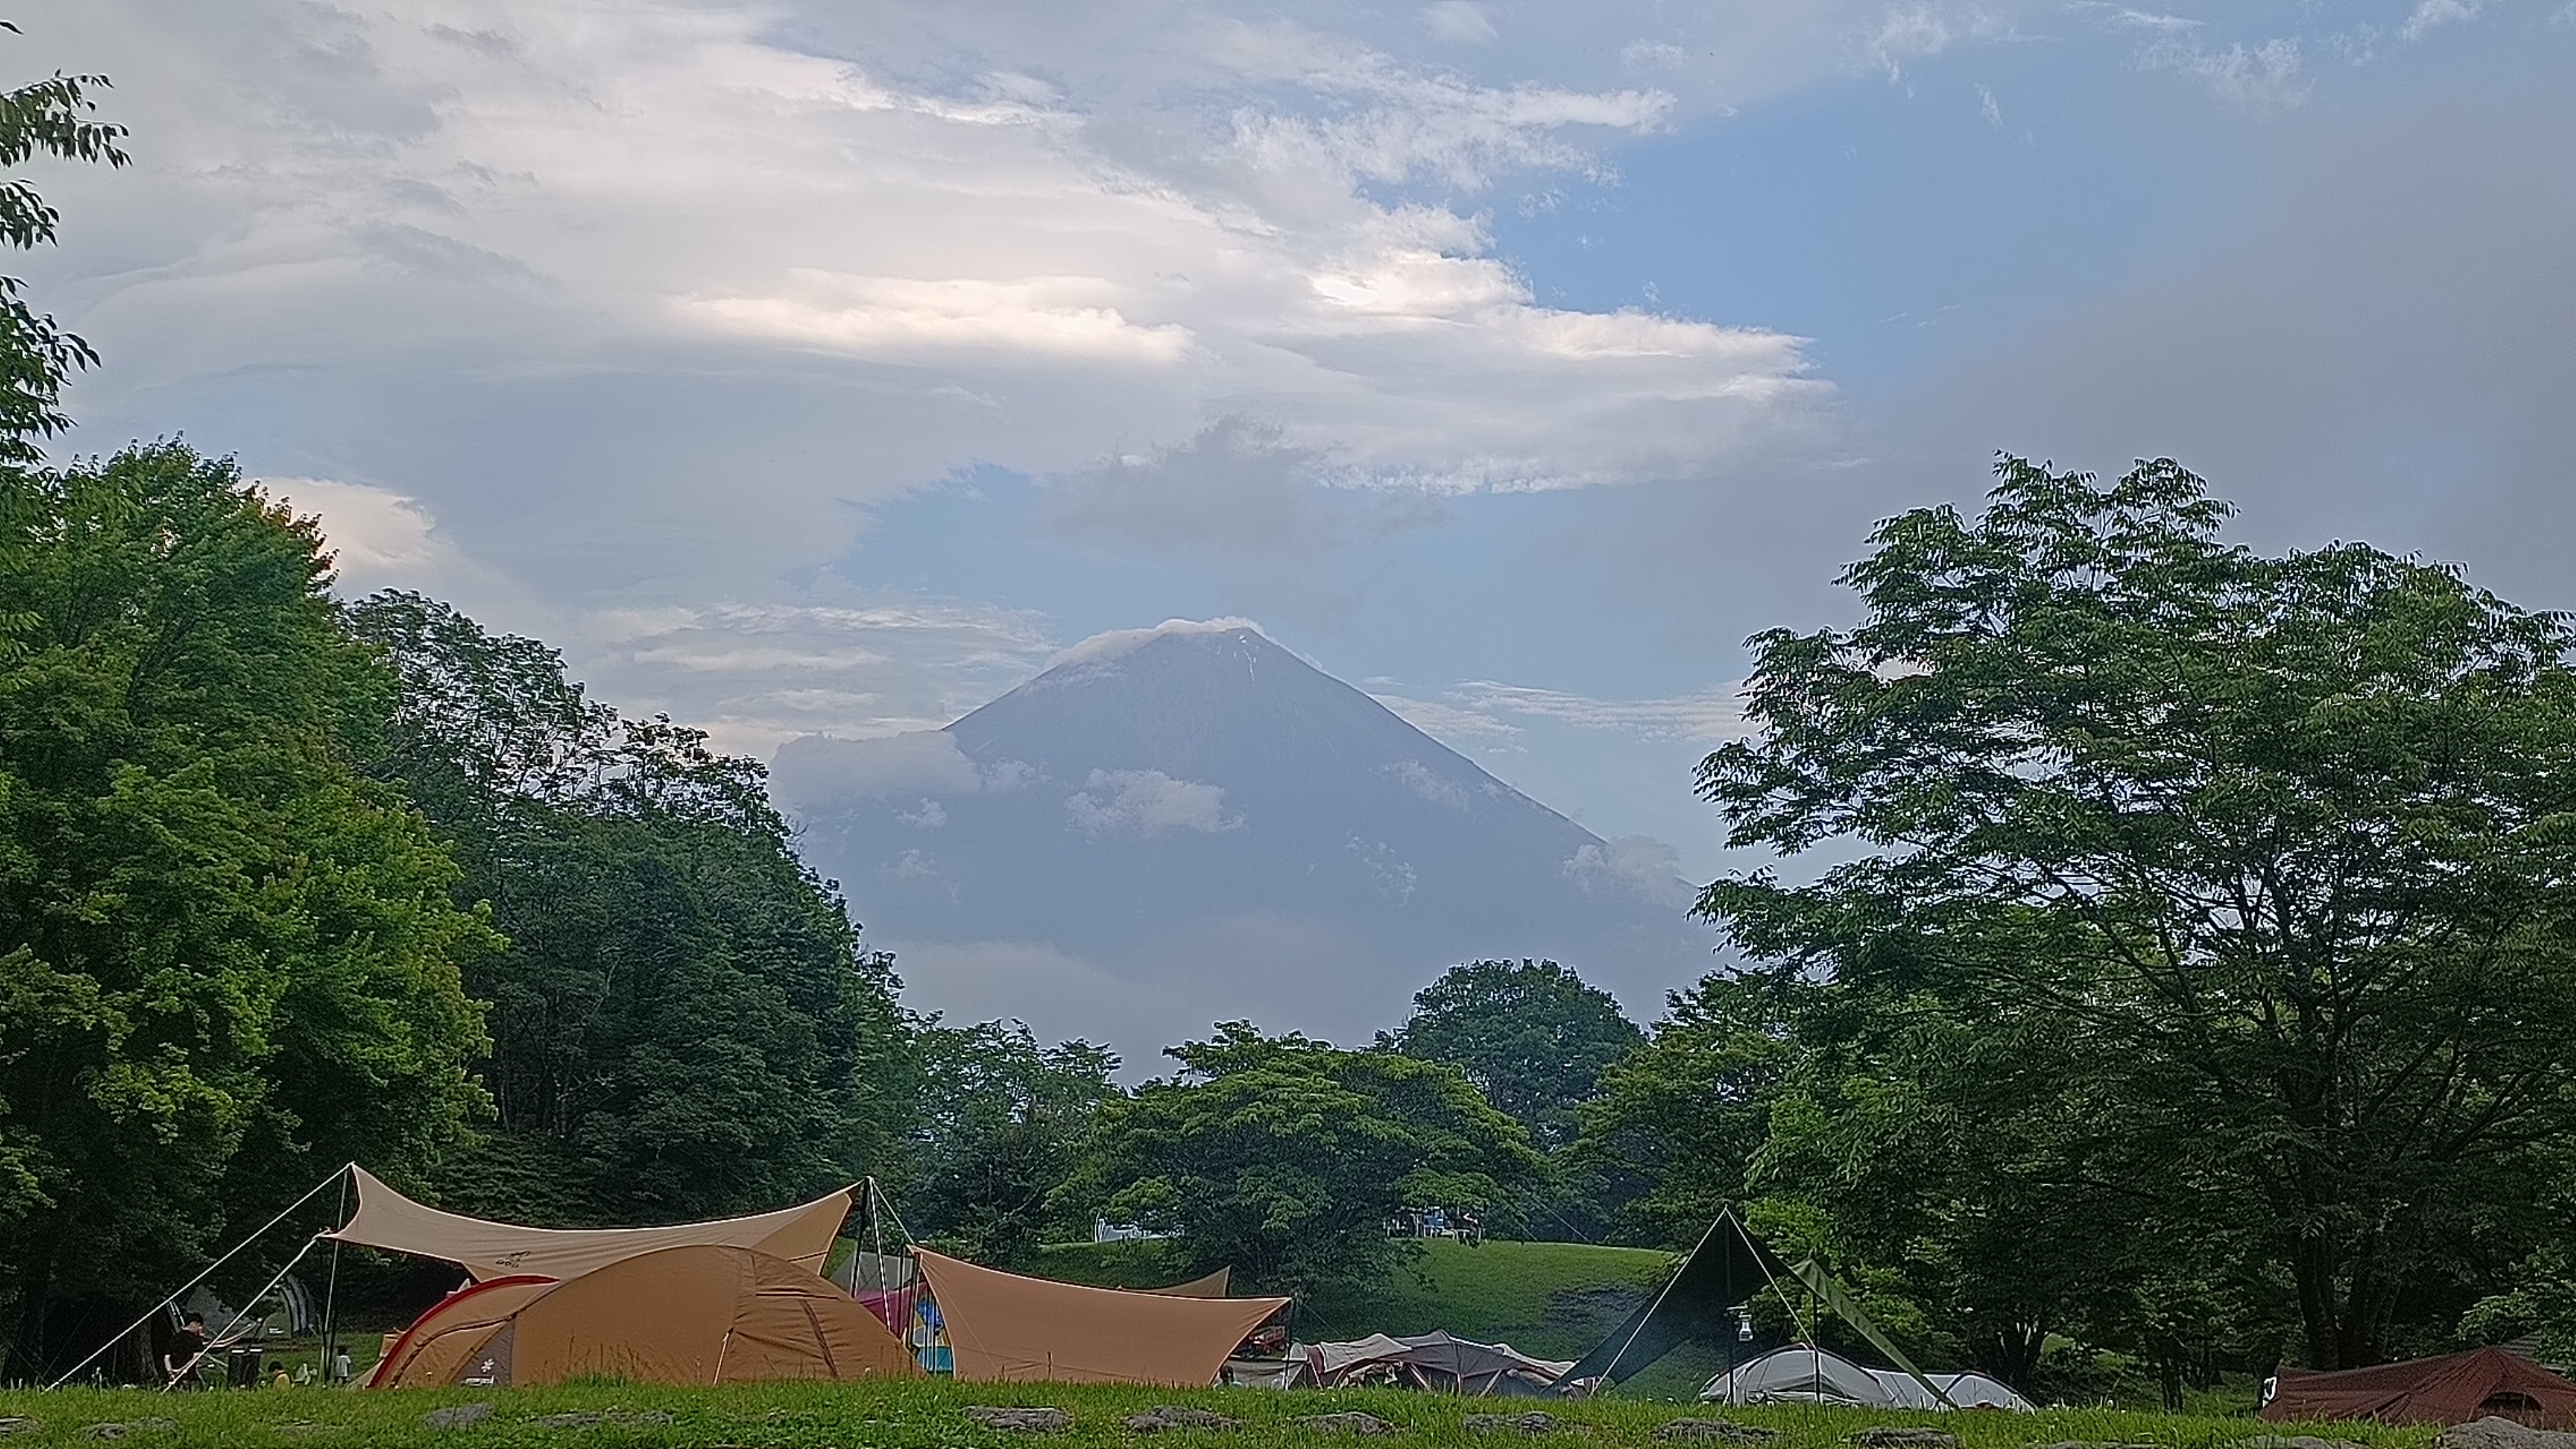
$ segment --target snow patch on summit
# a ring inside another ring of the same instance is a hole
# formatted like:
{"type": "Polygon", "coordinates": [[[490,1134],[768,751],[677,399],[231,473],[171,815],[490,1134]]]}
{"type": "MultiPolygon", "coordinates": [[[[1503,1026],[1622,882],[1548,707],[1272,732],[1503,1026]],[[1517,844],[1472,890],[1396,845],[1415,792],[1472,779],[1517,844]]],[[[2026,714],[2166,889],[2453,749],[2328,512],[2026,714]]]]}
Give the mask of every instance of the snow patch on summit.
{"type": "Polygon", "coordinates": [[[1047,664],[1049,670],[1071,665],[1102,662],[1123,656],[1159,639],[1174,636],[1218,635],[1247,630],[1267,640],[1271,638],[1258,622],[1247,618],[1227,616],[1203,621],[1173,618],[1151,628],[1107,631],[1089,637],[1056,654],[1047,664]]]}

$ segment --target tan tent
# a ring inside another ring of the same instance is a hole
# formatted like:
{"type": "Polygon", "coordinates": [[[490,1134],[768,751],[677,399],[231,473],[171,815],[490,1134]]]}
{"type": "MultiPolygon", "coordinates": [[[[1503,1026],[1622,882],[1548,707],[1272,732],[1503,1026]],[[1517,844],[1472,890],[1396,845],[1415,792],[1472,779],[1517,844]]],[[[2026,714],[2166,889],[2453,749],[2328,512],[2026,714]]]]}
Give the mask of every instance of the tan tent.
{"type": "Polygon", "coordinates": [[[977,1266],[927,1250],[915,1249],[920,1268],[945,1321],[958,1380],[997,1381],[1116,1382],[1191,1387],[1213,1384],[1230,1353],[1251,1331],[1288,1304],[1287,1298],[1207,1298],[1087,1287],[1024,1277],[977,1266]]]}
{"type": "Polygon", "coordinates": [[[1230,1290],[1230,1267],[1221,1267],[1199,1278],[1144,1291],[1171,1296],[1206,1298],[1225,1298],[1230,1290]]]}
{"type": "Polygon", "coordinates": [[[324,1238],[460,1263],[478,1282],[522,1274],[569,1280],[625,1258],[678,1246],[721,1245],[756,1250],[819,1272],[852,1201],[850,1189],[840,1190],[802,1206],[749,1217],[645,1228],[578,1230],[545,1229],[490,1222],[438,1210],[406,1198],[361,1168],[351,1167],[358,1192],[358,1208],[346,1225],[324,1238]]]}
{"type": "Polygon", "coordinates": [[[916,1376],[919,1370],[904,1346],[865,1308],[810,1271],[777,1257],[734,1246],[692,1245],[644,1253],[562,1282],[516,1277],[477,1284],[433,1307],[400,1338],[370,1379],[370,1387],[545,1385],[585,1376],[658,1384],[716,1384],[798,1379],[836,1380],[916,1376]]]}

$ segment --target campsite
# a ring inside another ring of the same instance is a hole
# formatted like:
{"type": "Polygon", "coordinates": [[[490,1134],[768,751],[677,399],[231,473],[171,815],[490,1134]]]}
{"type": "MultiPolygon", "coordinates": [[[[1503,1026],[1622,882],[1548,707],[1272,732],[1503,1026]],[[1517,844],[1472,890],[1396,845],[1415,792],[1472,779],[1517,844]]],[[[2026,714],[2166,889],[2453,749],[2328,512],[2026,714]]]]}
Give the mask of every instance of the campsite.
{"type": "Polygon", "coordinates": [[[957,0],[35,0],[0,19],[0,1445],[730,1449],[1563,1449],[2576,1449],[2576,577],[2564,567],[2576,326],[2576,3],[2270,0],[2199,15],[2050,0],[989,3],[957,0]]]}

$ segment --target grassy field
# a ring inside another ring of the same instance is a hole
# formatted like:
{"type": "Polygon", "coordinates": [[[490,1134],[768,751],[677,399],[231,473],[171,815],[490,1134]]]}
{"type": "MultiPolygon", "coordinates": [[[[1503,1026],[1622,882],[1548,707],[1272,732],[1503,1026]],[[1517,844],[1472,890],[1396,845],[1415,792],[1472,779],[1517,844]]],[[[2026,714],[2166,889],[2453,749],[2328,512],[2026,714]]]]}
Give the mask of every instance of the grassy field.
{"type": "MultiPolygon", "coordinates": [[[[436,1446],[440,1449],[534,1446],[670,1449],[1123,1449],[1149,1443],[1172,1449],[1345,1449],[1378,1442],[1396,1449],[1491,1449],[1498,1444],[1663,1449],[1655,1432],[1678,1417],[1714,1411],[1622,1398],[1580,1403],[1468,1400],[1384,1390],[1323,1393],[1252,1390],[1189,1391],[1101,1386],[963,1384],[936,1380],[847,1385],[784,1385],[688,1390],[597,1383],[545,1390],[370,1392],[300,1389],[160,1395],[139,1391],[0,1392],[0,1419],[26,1420],[5,1433],[9,1447],[95,1444],[110,1436],[138,1446],[436,1446]],[[1070,1416],[1060,1433],[1026,1436],[978,1427],[964,1412],[972,1405],[1053,1406],[1070,1416]],[[1201,1407],[1242,1421],[1241,1429],[1172,1431],[1148,1436],[1126,1428],[1126,1417],[1162,1403],[1201,1407]],[[1301,1417],[1351,1410],[1373,1414],[1397,1426],[1399,1434],[1383,1440],[1299,1425],[1301,1417]],[[1465,1415],[1543,1408],[1555,1421],[1545,1434],[1469,1429],[1465,1415]],[[436,1411],[488,1405],[484,1416],[454,1428],[426,1422],[436,1411]],[[92,1426],[133,1425],[118,1435],[92,1426]]],[[[1802,1407],[1725,1409],[1724,1418],[1776,1433],[1775,1449],[1842,1449],[1862,1429],[1895,1425],[1949,1429],[1967,1449],[2033,1449],[2047,1445],[2149,1445],[2159,1449],[2251,1449],[2262,1436],[2298,1430],[2251,1421],[2100,1410],[2057,1410],[2035,1413],[1896,1414],[1802,1407]]],[[[2376,1449],[2424,1449],[2430,1432],[2341,1424],[2312,1430],[2376,1449]]]]}

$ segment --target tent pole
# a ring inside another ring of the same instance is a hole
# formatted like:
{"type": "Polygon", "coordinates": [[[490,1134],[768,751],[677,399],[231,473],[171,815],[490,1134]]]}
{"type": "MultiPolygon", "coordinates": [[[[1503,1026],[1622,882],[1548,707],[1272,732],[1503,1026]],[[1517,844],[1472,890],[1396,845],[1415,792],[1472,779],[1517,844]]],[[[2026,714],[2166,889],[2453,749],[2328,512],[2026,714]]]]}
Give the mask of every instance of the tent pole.
{"type": "Polygon", "coordinates": [[[45,1386],[47,1392],[57,1389],[158,1313],[167,1309],[223,1265],[333,1182],[340,1180],[355,1166],[352,1162],[321,1181],[226,1253],[120,1331],[58,1378],[45,1386]]]}
{"type": "MultiPolygon", "coordinates": [[[[322,1381],[327,1384],[333,1382],[335,1330],[336,1281],[341,1245],[338,1239],[334,1237],[326,1287],[321,1374],[322,1381]]],[[[346,1210],[348,1177],[344,1175],[334,1225],[335,1232],[346,1225],[346,1210]]]]}
{"type": "MultiPolygon", "coordinates": [[[[305,1244],[272,1279],[238,1309],[222,1330],[209,1341],[209,1348],[224,1344],[231,1333],[269,1293],[277,1287],[319,1240],[318,1233],[315,1238],[308,1239],[305,1244]]],[[[170,1377],[162,1386],[160,1392],[169,1393],[184,1375],[170,1377]]]]}

